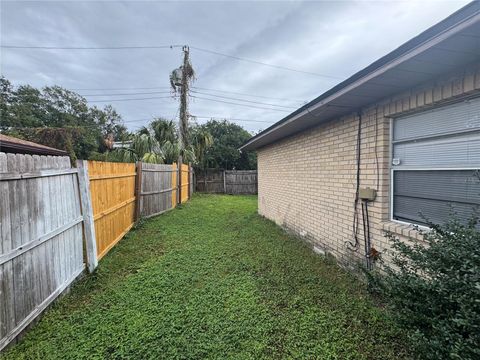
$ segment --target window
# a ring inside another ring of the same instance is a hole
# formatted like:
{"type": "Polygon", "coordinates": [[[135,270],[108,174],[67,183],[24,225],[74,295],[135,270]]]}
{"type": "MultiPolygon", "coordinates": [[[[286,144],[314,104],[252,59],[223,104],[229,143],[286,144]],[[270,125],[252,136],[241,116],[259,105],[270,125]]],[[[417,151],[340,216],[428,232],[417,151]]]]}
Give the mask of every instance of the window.
{"type": "Polygon", "coordinates": [[[425,224],[424,216],[434,223],[441,223],[448,219],[452,206],[462,220],[470,219],[474,208],[480,208],[480,98],[477,98],[412,115],[394,119],[392,123],[392,198],[391,211],[393,219],[410,223],[425,224]]]}

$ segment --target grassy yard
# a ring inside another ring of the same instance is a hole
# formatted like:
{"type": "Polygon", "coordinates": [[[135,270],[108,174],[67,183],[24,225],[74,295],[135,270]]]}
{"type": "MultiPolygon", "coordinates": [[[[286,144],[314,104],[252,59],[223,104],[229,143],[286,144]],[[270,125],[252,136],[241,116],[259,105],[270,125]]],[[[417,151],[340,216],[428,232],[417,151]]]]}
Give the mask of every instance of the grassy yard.
{"type": "Polygon", "coordinates": [[[272,223],[256,214],[256,196],[218,196],[196,195],[190,203],[161,216],[148,220],[131,233],[101,261],[97,271],[78,282],[70,293],[55,304],[21,342],[2,355],[7,359],[214,359],[277,359],[281,358],[318,359],[400,359],[405,357],[400,349],[398,332],[381,309],[375,307],[362,285],[335,265],[314,254],[299,240],[288,235],[272,223]]]}

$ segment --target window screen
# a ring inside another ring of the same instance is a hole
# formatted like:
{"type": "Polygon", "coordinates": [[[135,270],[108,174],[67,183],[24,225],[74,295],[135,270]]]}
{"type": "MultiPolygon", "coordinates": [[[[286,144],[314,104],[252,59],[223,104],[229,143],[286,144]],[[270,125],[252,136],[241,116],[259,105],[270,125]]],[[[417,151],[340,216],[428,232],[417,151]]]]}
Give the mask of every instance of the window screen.
{"type": "Polygon", "coordinates": [[[476,208],[480,208],[480,136],[480,99],[475,99],[393,120],[392,183],[392,219],[419,224],[425,224],[425,218],[435,223],[442,223],[447,220],[452,210],[456,212],[461,219],[468,220],[476,208]]]}

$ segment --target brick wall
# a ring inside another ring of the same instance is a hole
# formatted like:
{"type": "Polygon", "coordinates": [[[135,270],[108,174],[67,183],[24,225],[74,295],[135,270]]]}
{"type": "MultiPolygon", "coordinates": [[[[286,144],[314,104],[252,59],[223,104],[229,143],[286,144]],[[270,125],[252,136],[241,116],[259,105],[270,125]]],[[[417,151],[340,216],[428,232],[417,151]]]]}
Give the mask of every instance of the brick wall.
{"type": "MultiPolygon", "coordinates": [[[[315,247],[330,252],[341,262],[347,265],[364,260],[364,245],[360,206],[358,206],[359,222],[358,233],[359,247],[357,252],[347,250],[346,241],[353,241],[353,223],[356,182],[356,149],[358,125],[358,116],[352,114],[282,140],[258,150],[258,203],[259,213],[301,236],[315,247]]],[[[377,199],[369,205],[372,246],[386,255],[389,246],[384,236],[384,230],[390,230],[405,238],[421,238],[410,226],[389,221],[389,188],[390,116],[431,107],[480,92],[480,64],[474,64],[406,92],[380,102],[362,110],[360,186],[378,189],[377,199]]]]}

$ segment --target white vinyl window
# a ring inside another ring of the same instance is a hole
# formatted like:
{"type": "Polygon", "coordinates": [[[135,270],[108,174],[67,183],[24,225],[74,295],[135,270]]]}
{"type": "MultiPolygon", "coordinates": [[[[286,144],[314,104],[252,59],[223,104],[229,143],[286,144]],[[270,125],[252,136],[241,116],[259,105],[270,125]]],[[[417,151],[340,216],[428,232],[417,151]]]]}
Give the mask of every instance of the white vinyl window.
{"type": "Polygon", "coordinates": [[[422,215],[435,223],[443,223],[449,216],[452,209],[456,212],[459,218],[465,220],[470,218],[475,208],[480,207],[480,98],[476,98],[411,115],[392,119],[391,198],[391,215],[393,220],[424,225],[425,221],[422,215]]]}

